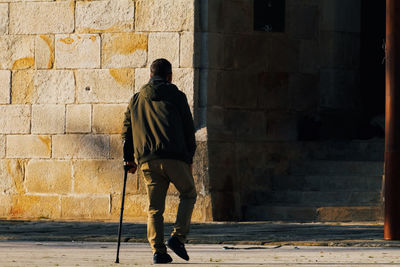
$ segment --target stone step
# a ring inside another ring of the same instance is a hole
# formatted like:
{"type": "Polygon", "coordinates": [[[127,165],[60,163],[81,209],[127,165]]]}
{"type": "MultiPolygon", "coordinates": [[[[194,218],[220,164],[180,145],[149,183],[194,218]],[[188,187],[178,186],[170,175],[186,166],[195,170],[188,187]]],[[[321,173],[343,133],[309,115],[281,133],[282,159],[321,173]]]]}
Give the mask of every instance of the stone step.
{"type": "Polygon", "coordinates": [[[320,191],[273,191],[264,194],[262,203],[267,203],[279,206],[280,205],[307,206],[311,207],[324,206],[363,206],[378,205],[381,201],[381,193],[378,191],[330,191],[326,192],[320,191]]]}
{"type": "Polygon", "coordinates": [[[319,160],[350,160],[373,161],[384,161],[384,149],[385,151],[384,139],[378,139],[376,140],[362,140],[340,141],[335,141],[303,142],[302,144],[303,150],[307,153],[307,157],[312,159],[319,160]]]}
{"type": "Polygon", "coordinates": [[[324,222],[330,222],[337,221],[335,222],[358,221],[383,221],[383,210],[381,206],[354,206],[314,207],[288,206],[277,206],[261,205],[259,206],[252,206],[247,208],[244,215],[245,219],[250,221],[253,220],[278,221],[315,222],[313,221],[324,222]]]}
{"type": "Polygon", "coordinates": [[[272,190],[275,191],[323,191],[375,191],[380,192],[382,187],[382,176],[367,176],[369,175],[357,176],[343,175],[339,176],[329,175],[307,175],[303,176],[280,176],[272,178],[272,190]]]}
{"type": "Polygon", "coordinates": [[[381,161],[341,161],[319,160],[312,160],[308,161],[300,161],[292,162],[290,165],[289,171],[291,175],[331,175],[335,176],[342,175],[355,175],[382,176],[383,172],[384,163],[381,161]]]}

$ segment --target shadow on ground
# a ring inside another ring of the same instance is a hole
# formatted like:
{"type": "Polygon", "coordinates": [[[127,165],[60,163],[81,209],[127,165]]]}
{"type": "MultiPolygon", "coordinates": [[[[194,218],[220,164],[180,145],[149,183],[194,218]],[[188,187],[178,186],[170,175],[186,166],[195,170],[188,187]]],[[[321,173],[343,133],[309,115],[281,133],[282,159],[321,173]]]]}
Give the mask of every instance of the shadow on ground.
{"type": "MultiPolygon", "coordinates": [[[[265,222],[252,222],[246,223],[199,223],[193,224],[188,242],[206,244],[237,244],[260,245],[301,245],[358,246],[392,246],[398,243],[383,240],[383,225],[377,224],[339,224],[317,223],[287,223],[265,222]]],[[[0,220],[0,240],[29,241],[84,241],[113,242],[117,241],[118,223],[110,222],[72,222],[40,220],[36,221],[20,221],[0,220]]],[[[123,223],[123,242],[146,242],[146,225],[142,223],[123,223]]],[[[166,224],[165,234],[169,234],[172,228],[172,224],[166,224]]]]}

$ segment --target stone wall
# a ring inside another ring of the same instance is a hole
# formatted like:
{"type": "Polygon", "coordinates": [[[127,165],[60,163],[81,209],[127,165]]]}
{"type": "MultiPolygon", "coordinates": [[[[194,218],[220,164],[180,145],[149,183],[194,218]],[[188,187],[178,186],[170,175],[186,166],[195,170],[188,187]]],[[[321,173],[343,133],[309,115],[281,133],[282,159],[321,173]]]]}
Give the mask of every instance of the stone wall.
{"type": "MultiPolygon", "coordinates": [[[[164,57],[170,60],[174,68],[173,82],[186,93],[193,111],[197,108],[197,69],[194,65],[194,53],[195,5],[193,0],[95,0],[91,1],[69,0],[0,0],[0,214],[1,218],[97,219],[117,219],[119,215],[123,177],[120,133],[124,111],[130,98],[149,79],[149,66],[154,59],[164,57]]],[[[199,221],[210,220],[210,199],[204,188],[207,171],[207,147],[204,139],[198,142],[199,148],[196,157],[195,176],[199,193],[193,220],[199,221]]],[[[126,216],[134,220],[144,220],[146,216],[147,201],[143,180],[137,174],[129,175],[127,187],[126,216]]],[[[168,199],[167,220],[172,220],[179,198],[173,188],[168,199]]]]}
{"type": "MultiPolygon", "coordinates": [[[[302,133],[303,124],[310,129],[328,114],[333,114],[342,118],[344,113],[358,109],[356,103],[358,86],[359,64],[360,0],[324,0],[320,1],[308,0],[286,0],[285,21],[285,32],[262,32],[253,30],[253,1],[243,0],[209,0],[202,2],[201,38],[203,50],[208,52],[201,54],[200,88],[207,88],[207,96],[200,106],[205,112],[208,135],[209,157],[210,193],[212,197],[214,220],[247,219],[246,207],[262,204],[263,196],[271,186],[270,180],[273,175],[285,175],[288,169],[288,161],[302,158],[300,138],[314,138],[308,133],[302,133]]],[[[325,131],[329,135],[333,129],[328,127],[325,131]]],[[[331,126],[331,120],[325,124],[331,126]]],[[[340,132],[347,132],[340,128],[340,132]]]]}

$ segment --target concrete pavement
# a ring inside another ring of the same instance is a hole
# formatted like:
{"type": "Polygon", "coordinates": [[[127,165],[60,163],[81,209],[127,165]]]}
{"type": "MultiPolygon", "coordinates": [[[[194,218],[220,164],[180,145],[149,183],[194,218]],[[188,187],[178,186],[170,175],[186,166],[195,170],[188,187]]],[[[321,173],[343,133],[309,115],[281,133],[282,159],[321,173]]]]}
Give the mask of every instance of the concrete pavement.
{"type": "MultiPolygon", "coordinates": [[[[207,223],[193,224],[187,246],[191,259],[188,263],[192,266],[367,266],[400,266],[400,241],[383,241],[383,225],[368,223],[300,223],[243,222],[239,223],[207,223]]],[[[119,265],[114,264],[115,259],[118,222],[62,222],[45,220],[31,221],[12,221],[2,220],[0,224],[0,266],[14,267],[27,266],[146,266],[152,265],[152,255],[146,240],[146,225],[142,223],[124,223],[122,244],[119,265]]],[[[174,261],[172,265],[186,263],[171,252],[174,261]]],[[[172,224],[166,224],[166,234],[172,229],[172,224]]]]}

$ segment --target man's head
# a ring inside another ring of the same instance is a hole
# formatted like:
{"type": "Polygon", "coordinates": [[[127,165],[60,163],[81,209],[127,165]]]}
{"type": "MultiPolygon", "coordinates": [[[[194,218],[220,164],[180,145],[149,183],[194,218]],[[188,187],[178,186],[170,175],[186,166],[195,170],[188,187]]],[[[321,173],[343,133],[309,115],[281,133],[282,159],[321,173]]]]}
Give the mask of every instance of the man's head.
{"type": "Polygon", "coordinates": [[[169,82],[173,81],[172,80],[172,68],[171,63],[167,60],[163,58],[161,58],[153,61],[150,68],[151,74],[150,72],[150,77],[157,76],[161,77],[165,79],[169,82]]]}

